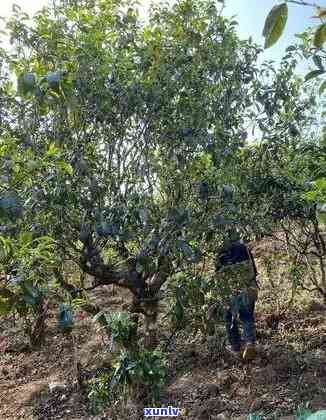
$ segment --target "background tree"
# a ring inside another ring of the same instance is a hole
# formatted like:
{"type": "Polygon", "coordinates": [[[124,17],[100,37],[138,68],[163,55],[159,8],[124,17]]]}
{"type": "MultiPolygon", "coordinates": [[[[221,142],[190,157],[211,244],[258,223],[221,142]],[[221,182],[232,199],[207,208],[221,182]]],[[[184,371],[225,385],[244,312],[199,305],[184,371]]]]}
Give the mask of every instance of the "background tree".
{"type": "MultiPolygon", "coordinates": [[[[4,200],[7,194],[16,196],[21,219],[15,228],[22,232],[31,232],[35,239],[45,235],[53,238],[58,264],[52,273],[64,289],[77,297],[80,288],[68,282],[63,274],[68,262],[73,262],[94,279],[85,287],[89,290],[103,285],[116,284],[131,291],[134,297],[132,311],[145,315],[147,332],[150,336],[157,317],[158,292],[173,271],[184,262],[196,262],[202,253],[197,242],[204,229],[203,225],[206,191],[200,168],[206,165],[220,168],[244,142],[245,127],[251,115],[257,74],[256,59],[260,49],[246,41],[240,41],[235,34],[234,23],[221,17],[213,2],[180,1],[170,9],[160,5],[152,8],[148,25],[141,24],[133,2],[118,2],[84,1],[77,4],[63,2],[36,15],[33,25],[28,24],[26,17],[17,7],[8,25],[14,52],[10,54],[2,50],[2,107],[1,164],[6,174],[1,187],[4,200]],[[17,79],[17,91],[13,81],[14,75],[17,79]]],[[[16,201],[9,204],[10,212],[16,205],[16,201]]]]}

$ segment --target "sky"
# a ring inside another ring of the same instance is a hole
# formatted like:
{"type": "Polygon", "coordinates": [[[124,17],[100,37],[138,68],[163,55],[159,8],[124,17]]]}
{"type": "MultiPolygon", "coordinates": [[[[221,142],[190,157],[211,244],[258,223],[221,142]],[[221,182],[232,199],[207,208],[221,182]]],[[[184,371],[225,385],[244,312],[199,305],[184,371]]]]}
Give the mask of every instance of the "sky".
{"type": "MultiPolygon", "coordinates": [[[[277,2],[277,0],[225,0],[226,6],[224,10],[224,15],[229,17],[235,16],[239,24],[238,29],[238,33],[241,38],[247,38],[251,36],[255,42],[263,44],[262,31],[265,19],[269,11],[277,2]]],[[[314,13],[314,9],[310,7],[305,7],[293,4],[289,4],[289,17],[286,29],[281,39],[275,45],[264,52],[263,59],[279,61],[284,53],[286,47],[295,41],[295,34],[302,32],[309,26],[317,24],[316,20],[310,18],[314,13]]],[[[0,16],[9,16],[14,3],[20,5],[24,11],[31,15],[44,6],[48,4],[48,0],[0,0],[0,16]]],[[[303,73],[307,71],[308,64],[303,61],[296,71],[303,73]]],[[[142,10],[145,14],[151,0],[140,0],[143,6],[142,10]]],[[[319,0],[318,4],[323,7],[326,7],[326,0],[319,0]]]]}

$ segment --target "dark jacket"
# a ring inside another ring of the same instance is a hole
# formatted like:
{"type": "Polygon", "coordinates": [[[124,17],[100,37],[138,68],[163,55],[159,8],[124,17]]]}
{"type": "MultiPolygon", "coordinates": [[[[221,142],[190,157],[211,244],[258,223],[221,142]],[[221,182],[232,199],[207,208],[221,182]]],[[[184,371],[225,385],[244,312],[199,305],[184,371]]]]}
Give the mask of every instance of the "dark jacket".
{"type": "Polygon", "coordinates": [[[222,249],[218,255],[216,259],[216,270],[218,270],[225,266],[231,265],[246,261],[251,260],[253,267],[255,278],[257,277],[257,270],[253,256],[251,252],[247,246],[239,242],[233,242],[227,247],[222,249]]]}

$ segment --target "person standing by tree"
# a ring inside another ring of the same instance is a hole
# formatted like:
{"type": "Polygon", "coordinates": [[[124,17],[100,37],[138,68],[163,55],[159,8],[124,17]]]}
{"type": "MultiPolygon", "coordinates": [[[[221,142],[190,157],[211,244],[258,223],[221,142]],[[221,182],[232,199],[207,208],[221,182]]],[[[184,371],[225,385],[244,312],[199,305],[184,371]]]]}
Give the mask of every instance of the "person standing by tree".
{"type": "Polygon", "coordinates": [[[254,312],[255,304],[258,294],[257,271],[254,259],[249,249],[240,239],[238,232],[233,229],[229,229],[224,242],[218,253],[215,263],[215,267],[217,276],[217,285],[224,307],[224,318],[229,345],[227,348],[233,355],[242,356],[243,360],[249,361],[254,359],[256,355],[256,334],[254,312]],[[244,348],[242,353],[242,342],[239,327],[239,318],[243,326],[243,336],[244,348]]]}

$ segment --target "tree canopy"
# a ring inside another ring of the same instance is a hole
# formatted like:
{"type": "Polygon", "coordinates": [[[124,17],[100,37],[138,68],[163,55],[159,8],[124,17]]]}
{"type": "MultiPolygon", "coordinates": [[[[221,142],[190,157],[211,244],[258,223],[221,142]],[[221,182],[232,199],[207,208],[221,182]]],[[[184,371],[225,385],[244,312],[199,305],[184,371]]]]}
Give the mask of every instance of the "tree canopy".
{"type": "Polygon", "coordinates": [[[268,231],[278,219],[306,215],[307,210],[302,198],[305,187],[287,173],[284,151],[296,154],[300,133],[308,123],[307,106],[310,99],[302,95],[300,81],[294,74],[296,58],[290,50],[278,72],[268,63],[258,67],[257,58],[262,49],[250,41],[240,40],[236,33],[236,22],[223,17],[213,1],[179,0],[172,8],[161,4],[151,7],[148,23],[141,22],[134,1],[116,1],[87,0],[79,2],[61,2],[38,13],[31,22],[18,7],[7,25],[12,45],[11,51],[1,50],[0,111],[1,200],[3,272],[19,277],[21,285],[38,289],[52,277],[76,297],[81,289],[67,281],[62,274],[66,263],[73,262],[80,270],[94,277],[89,289],[105,284],[117,284],[130,290],[135,296],[135,311],[143,311],[137,303],[155,297],[169,276],[186,265],[198,263],[204,254],[215,250],[223,238],[225,225],[236,224],[248,237],[268,231]],[[259,145],[252,143],[253,130],[259,130],[262,140],[259,145]],[[21,259],[21,246],[29,257],[21,259]]]}

